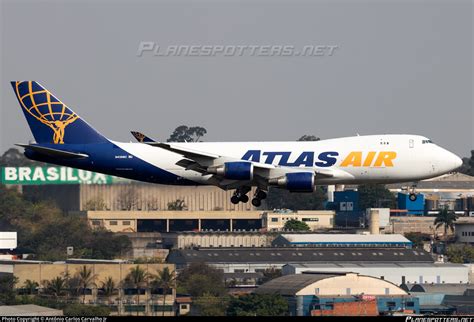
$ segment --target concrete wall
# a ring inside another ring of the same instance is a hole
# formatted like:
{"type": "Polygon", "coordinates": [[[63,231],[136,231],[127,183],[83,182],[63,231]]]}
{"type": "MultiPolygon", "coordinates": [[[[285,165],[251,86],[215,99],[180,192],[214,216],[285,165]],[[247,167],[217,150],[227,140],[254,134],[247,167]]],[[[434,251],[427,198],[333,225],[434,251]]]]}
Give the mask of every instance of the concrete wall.
{"type": "Polygon", "coordinates": [[[335,212],[326,210],[314,210],[309,211],[300,211],[287,213],[283,213],[265,212],[263,215],[263,219],[264,225],[268,231],[282,231],[286,222],[293,219],[305,222],[309,226],[311,230],[330,229],[334,227],[334,222],[335,212]]]}
{"type": "MultiPolygon", "coordinates": [[[[140,210],[145,211],[168,210],[168,203],[182,198],[185,201],[186,209],[192,211],[203,211],[222,210],[245,211],[256,210],[250,203],[241,203],[234,205],[229,201],[234,191],[225,191],[219,188],[212,186],[171,186],[140,183],[135,183],[131,184],[97,185],[80,185],[80,210],[87,210],[86,206],[88,202],[99,200],[104,202],[107,210],[140,210]]],[[[248,193],[251,198],[254,189],[248,193]]]]}
{"type": "Polygon", "coordinates": [[[314,265],[310,267],[301,267],[289,265],[285,266],[282,272],[284,275],[293,274],[300,274],[306,271],[342,272],[355,272],[362,275],[366,275],[384,279],[398,285],[405,283],[469,283],[469,278],[470,268],[466,265],[436,264],[435,266],[427,265],[410,265],[395,267],[385,267],[382,265],[365,266],[353,265],[338,265],[324,264],[320,266],[314,265]]]}
{"type": "Polygon", "coordinates": [[[444,232],[443,228],[441,227],[437,229],[434,224],[435,217],[415,216],[400,216],[394,217],[393,215],[390,219],[390,226],[385,230],[389,233],[400,234],[404,234],[412,232],[415,232],[433,235],[433,231],[438,236],[442,236],[444,232]]]}

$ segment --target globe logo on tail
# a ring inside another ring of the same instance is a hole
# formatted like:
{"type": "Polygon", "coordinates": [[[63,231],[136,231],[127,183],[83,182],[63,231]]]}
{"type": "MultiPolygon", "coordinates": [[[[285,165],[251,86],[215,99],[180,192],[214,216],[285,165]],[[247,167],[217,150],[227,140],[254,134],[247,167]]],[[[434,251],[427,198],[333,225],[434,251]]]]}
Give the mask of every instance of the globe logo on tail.
{"type": "Polygon", "coordinates": [[[23,109],[30,115],[53,130],[53,135],[52,140],[54,144],[64,144],[65,129],[69,125],[77,120],[79,116],[73,112],[64,104],[55,97],[48,91],[32,81],[25,81],[21,82],[17,81],[15,85],[16,94],[20,102],[23,109]]]}

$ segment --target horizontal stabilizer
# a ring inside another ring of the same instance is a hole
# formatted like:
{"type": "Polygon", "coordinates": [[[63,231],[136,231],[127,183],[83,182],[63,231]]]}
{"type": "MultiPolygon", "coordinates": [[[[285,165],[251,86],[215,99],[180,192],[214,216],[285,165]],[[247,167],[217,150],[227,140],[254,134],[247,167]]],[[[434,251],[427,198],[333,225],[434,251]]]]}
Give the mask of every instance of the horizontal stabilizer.
{"type": "Polygon", "coordinates": [[[86,158],[90,157],[86,154],[66,151],[50,148],[44,147],[37,145],[20,144],[16,144],[14,145],[20,146],[26,149],[29,149],[46,156],[53,157],[63,158],[68,159],[86,158]]]}

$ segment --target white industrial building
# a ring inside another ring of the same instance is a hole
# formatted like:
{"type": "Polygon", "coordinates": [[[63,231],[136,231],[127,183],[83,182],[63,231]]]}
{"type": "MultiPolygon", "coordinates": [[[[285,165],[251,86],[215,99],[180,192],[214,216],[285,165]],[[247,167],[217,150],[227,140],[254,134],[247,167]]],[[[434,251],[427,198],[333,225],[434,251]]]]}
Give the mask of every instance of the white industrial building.
{"type": "Polygon", "coordinates": [[[0,232],[0,250],[12,250],[17,248],[17,232],[0,232]]]}
{"type": "Polygon", "coordinates": [[[330,273],[337,272],[352,272],[375,277],[386,280],[398,285],[405,284],[421,284],[425,283],[444,284],[464,284],[469,282],[469,275],[470,269],[469,265],[449,263],[412,263],[408,262],[404,263],[369,263],[297,263],[284,265],[282,269],[283,275],[300,274],[306,272],[326,272],[330,273]]]}
{"type": "Polygon", "coordinates": [[[275,238],[271,246],[284,247],[349,247],[353,248],[364,247],[369,247],[412,248],[412,242],[405,237],[399,234],[379,234],[375,235],[369,234],[310,234],[302,233],[300,234],[282,234],[275,238]]]}

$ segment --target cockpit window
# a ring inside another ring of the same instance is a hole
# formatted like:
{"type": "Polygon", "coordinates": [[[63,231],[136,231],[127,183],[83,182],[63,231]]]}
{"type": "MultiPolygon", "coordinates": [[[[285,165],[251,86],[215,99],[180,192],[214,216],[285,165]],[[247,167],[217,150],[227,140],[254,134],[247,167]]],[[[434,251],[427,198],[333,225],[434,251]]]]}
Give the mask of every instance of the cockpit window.
{"type": "Polygon", "coordinates": [[[422,144],[430,144],[434,143],[430,140],[429,139],[425,140],[422,140],[422,144]]]}

